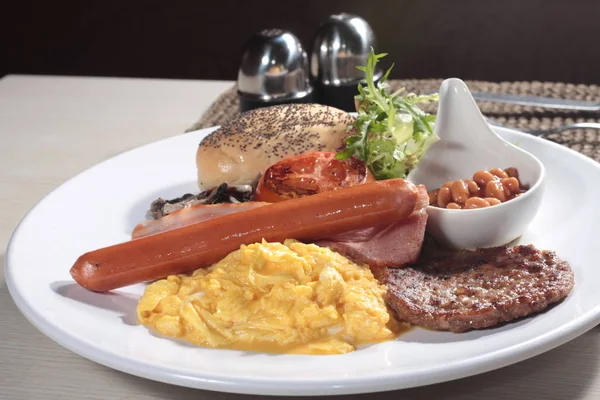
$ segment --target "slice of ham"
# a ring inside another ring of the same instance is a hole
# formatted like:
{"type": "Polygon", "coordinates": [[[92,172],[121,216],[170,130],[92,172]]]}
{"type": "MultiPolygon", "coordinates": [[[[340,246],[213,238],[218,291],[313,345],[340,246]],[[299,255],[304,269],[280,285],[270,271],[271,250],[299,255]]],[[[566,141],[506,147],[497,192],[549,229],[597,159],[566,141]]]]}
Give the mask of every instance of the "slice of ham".
{"type": "MultiPolygon", "coordinates": [[[[420,198],[416,208],[410,216],[403,220],[393,224],[384,224],[367,229],[347,232],[327,240],[321,240],[315,243],[320,246],[327,247],[359,262],[367,264],[373,268],[378,268],[391,266],[398,267],[413,263],[418,259],[422,247],[427,219],[426,209],[429,203],[429,198],[425,187],[419,184],[420,198]]],[[[270,204],[263,202],[247,202],[245,203],[204,205],[200,204],[190,206],[170,214],[157,220],[148,220],[136,226],[132,233],[132,238],[135,239],[197,223],[224,215],[270,204]]]]}
{"type": "Polygon", "coordinates": [[[216,218],[225,215],[258,207],[269,205],[271,203],[261,202],[246,202],[244,203],[197,204],[189,206],[169,214],[157,220],[147,220],[137,225],[132,232],[132,239],[136,239],[197,223],[216,218]]]}
{"type": "Polygon", "coordinates": [[[389,267],[387,266],[398,267],[416,262],[420,254],[423,242],[427,218],[426,210],[429,203],[429,199],[426,188],[419,184],[420,194],[420,199],[414,212],[408,218],[393,224],[359,231],[349,232],[331,239],[319,241],[314,244],[326,247],[355,260],[369,265],[374,268],[389,267]]]}

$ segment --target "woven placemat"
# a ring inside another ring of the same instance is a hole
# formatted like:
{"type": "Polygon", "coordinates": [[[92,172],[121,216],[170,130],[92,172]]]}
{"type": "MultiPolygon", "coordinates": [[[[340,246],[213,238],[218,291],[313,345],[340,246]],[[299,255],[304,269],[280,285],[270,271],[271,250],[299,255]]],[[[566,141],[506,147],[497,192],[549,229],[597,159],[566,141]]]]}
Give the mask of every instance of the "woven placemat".
{"type": "MultiPolygon", "coordinates": [[[[546,129],[578,122],[600,122],[600,112],[577,112],[565,110],[554,110],[532,107],[486,102],[478,102],[479,107],[485,115],[495,120],[502,125],[519,129],[546,129]]],[[[596,85],[578,85],[563,83],[531,82],[501,82],[497,83],[480,81],[465,81],[472,91],[483,92],[528,95],[578,100],[583,100],[600,103],[600,87],[596,85]]],[[[542,137],[573,149],[595,160],[600,162],[600,130],[588,129],[574,129],[559,133],[547,134],[542,137]]],[[[240,113],[235,85],[221,95],[189,130],[194,130],[222,124],[240,113]]],[[[423,93],[438,90],[442,80],[432,79],[430,80],[389,80],[393,91],[404,86],[408,92],[423,93]]],[[[435,112],[435,106],[432,105],[428,112],[435,112]]]]}

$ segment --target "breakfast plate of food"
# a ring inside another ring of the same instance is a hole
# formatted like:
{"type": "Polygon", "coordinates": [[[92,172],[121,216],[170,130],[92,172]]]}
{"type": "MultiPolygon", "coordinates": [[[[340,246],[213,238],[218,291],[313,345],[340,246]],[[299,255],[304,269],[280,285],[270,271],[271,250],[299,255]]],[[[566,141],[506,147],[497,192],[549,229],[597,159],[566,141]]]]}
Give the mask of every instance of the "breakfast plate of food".
{"type": "Polygon", "coordinates": [[[568,148],[510,129],[488,126],[465,84],[457,78],[444,81],[438,94],[389,93],[385,76],[377,83],[372,76],[380,56],[371,52],[353,114],[318,104],[281,105],[249,111],[219,127],[200,130],[136,148],[88,169],[50,193],[25,216],[13,234],[6,253],[6,281],[18,308],[39,330],[68,349],[108,367],[150,379],[190,387],[238,393],[282,395],[329,395],[382,391],[431,384],[490,371],[529,358],[567,342],[600,323],[600,292],[595,287],[600,271],[596,266],[594,222],[600,220],[600,165],[568,148]],[[439,101],[435,116],[421,110],[420,104],[439,101]]]}

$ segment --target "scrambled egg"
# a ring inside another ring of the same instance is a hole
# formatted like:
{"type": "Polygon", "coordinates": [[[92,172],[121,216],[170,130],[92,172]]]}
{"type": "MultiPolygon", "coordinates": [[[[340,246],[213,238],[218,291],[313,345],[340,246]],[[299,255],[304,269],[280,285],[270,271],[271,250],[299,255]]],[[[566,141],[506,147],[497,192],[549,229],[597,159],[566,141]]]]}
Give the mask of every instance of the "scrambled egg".
{"type": "Polygon", "coordinates": [[[180,338],[201,346],[282,353],[315,354],[335,354],[353,351],[357,345],[379,342],[395,338],[400,326],[389,314],[383,299],[386,288],[375,280],[368,267],[355,264],[344,257],[328,249],[287,239],[283,244],[262,242],[243,246],[209,268],[196,270],[191,276],[172,276],[148,285],[138,304],[137,313],[142,323],[169,337],[180,338]]]}

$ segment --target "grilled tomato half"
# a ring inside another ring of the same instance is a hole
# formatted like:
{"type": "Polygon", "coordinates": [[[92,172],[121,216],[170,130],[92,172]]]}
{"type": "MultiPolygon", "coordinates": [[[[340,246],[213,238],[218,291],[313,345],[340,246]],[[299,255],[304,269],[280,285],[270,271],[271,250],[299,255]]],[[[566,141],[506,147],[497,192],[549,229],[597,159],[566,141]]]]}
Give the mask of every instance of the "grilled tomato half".
{"type": "Polygon", "coordinates": [[[258,183],[254,200],[273,203],[357,185],[374,181],[374,177],[363,162],[353,157],[346,160],[336,160],[334,152],[312,152],[289,157],[281,160],[267,169],[258,183]]]}

